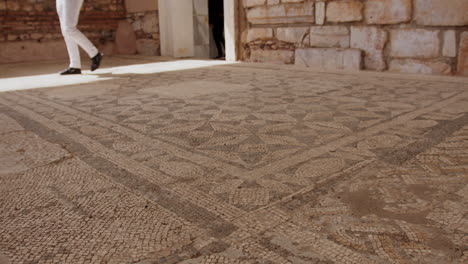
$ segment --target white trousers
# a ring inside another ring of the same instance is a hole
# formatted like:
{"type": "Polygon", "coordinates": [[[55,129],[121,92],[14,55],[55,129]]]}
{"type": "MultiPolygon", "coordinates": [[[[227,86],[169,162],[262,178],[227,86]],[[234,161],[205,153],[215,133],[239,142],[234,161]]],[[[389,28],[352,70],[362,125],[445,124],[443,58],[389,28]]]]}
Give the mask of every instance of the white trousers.
{"type": "Polygon", "coordinates": [[[84,0],[56,0],[56,4],[57,10],[59,16],[61,29],[63,37],[64,37],[68,53],[70,60],[70,68],[81,68],[81,63],[79,50],[79,46],[84,49],[91,58],[98,54],[98,50],[84,34],[77,29],[77,26],[79,18],[80,10],[84,0]]]}

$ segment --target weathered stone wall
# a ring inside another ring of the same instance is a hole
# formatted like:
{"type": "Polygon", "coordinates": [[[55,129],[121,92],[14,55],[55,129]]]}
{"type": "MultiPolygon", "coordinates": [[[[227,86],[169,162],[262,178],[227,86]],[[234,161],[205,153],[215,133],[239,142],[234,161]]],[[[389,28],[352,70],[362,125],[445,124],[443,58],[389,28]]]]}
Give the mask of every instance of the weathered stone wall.
{"type": "MultiPolygon", "coordinates": [[[[0,63],[7,63],[25,61],[37,61],[63,58],[67,58],[66,48],[61,35],[59,22],[56,10],[56,0],[0,0],[0,63]]],[[[111,54],[115,52],[115,46],[114,42],[115,34],[119,20],[125,19],[125,13],[124,0],[85,0],[80,17],[79,29],[85,34],[102,50],[107,54],[111,54]]]]}
{"type": "MultiPolygon", "coordinates": [[[[126,50],[121,53],[131,54],[135,53],[145,55],[160,55],[160,35],[159,28],[158,5],[158,0],[126,0],[127,20],[128,23],[131,27],[134,33],[134,42],[131,43],[127,37],[126,41],[126,50]],[[135,52],[131,52],[132,48],[135,52]]],[[[129,32],[123,32],[126,34],[132,34],[129,32]]],[[[118,43],[120,47],[122,43],[118,43]]],[[[123,26],[125,27],[130,28],[127,26],[123,26]]]]}
{"type": "Polygon", "coordinates": [[[243,34],[242,41],[244,48],[244,59],[256,62],[268,62],[294,64],[325,69],[332,69],[387,71],[426,74],[451,74],[468,75],[468,0],[260,0],[242,0],[249,26],[243,34]]]}

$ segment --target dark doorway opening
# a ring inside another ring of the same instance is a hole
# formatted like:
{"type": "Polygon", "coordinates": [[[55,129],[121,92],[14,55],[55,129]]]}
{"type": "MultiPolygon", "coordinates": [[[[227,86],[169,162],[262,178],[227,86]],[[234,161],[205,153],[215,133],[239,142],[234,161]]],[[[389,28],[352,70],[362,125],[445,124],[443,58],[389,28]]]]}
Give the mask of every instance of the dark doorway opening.
{"type": "Polygon", "coordinates": [[[216,45],[211,45],[211,49],[215,49],[211,53],[214,59],[220,59],[225,60],[225,48],[224,25],[224,0],[209,0],[209,18],[210,30],[213,37],[214,43],[216,45]]]}

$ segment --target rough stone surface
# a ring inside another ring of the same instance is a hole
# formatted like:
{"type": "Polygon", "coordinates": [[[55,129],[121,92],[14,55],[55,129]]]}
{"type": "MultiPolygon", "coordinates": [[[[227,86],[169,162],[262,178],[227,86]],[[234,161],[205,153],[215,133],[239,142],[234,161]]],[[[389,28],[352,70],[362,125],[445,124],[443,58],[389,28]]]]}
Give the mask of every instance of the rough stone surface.
{"type": "Polygon", "coordinates": [[[244,7],[251,7],[263,5],[266,3],[266,0],[243,0],[244,7]]]}
{"type": "Polygon", "coordinates": [[[468,31],[466,31],[461,34],[460,39],[458,61],[458,74],[465,76],[468,76],[468,31]]]}
{"type": "Polygon", "coordinates": [[[414,18],[416,22],[421,25],[438,26],[457,26],[468,25],[468,1],[464,0],[415,0],[414,3],[414,18]]]}
{"type": "Polygon", "coordinates": [[[18,1],[7,1],[6,4],[7,9],[13,11],[17,11],[21,9],[21,3],[18,1]]]}
{"type": "Polygon", "coordinates": [[[28,91],[0,92],[0,260],[8,259],[9,263],[34,263],[87,264],[91,263],[190,264],[281,264],[344,263],[362,264],[389,263],[466,263],[466,222],[468,190],[467,167],[468,99],[466,78],[428,77],[375,73],[318,72],[302,67],[243,63],[231,64],[218,61],[165,61],[161,58],[140,56],[106,57],[97,73],[59,78],[50,72],[61,70],[65,62],[0,65],[0,89],[15,89],[22,83],[28,91]],[[69,83],[51,87],[56,79],[69,83]]]}
{"type": "Polygon", "coordinates": [[[160,51],[159,42],[155,40],[147,39],[140,39],[136,41],[136,49],[138,54],[152,56],[156,56],[160,55],[160,51]]]}
{"type": "Polygon", "coordinates": [[[158,18],[155,13],[149,13],[145,14],[141,22],[141,29],[146,33],[158,32],[159,31],[158,24],[158,18]]]}
{"type": "Polygon", "coordinates": [[[0,43],[0,63],[14,63],[28,61],[34,62],[35,61],[45,61],[55,59],[61,59],[68,58],[67,52],[65,44],[63,40],[53,41],[42,42],[32,41],[12,42],[8,42],[0,43]]]}
{"type": "MultiPolygon", "coordinates": [[[[137,40],[141,40],[139,44],[144,43],[157,42],[157,46],[160,46],[159,16],[158,11],[145,11],[147,12],[127,13],[127,21],[131,24],[134,31],[136,41],[137,40]]],[[[200,25],[205,22],[202,16],[195,16],[194,24],[196,34],[194,36],[195,42],[198,44],[203,36],[208,36],[208,26],[206,21],[206,28],[200,25]]],[[[203,13],[203,10],[198,9],[195,11],[203,13]]],[[[194,1],[194,8],[196,7],[196,3],[194,1]]],[[[159,50],[158,53],[150,53],[153,54],[159,54],[159,50]]],[[[131,36],[130,39],[134,39],[131,36]]]]}
{"type": "Polygon", "coordinates": [[[269,5],[256,7],[247,10],[247,19],[249,23],[256,24],[283,24],[298,23],[314,23],[314,2],[307,2],[303,3],[274,5],[270,6],[269,5]]]}
{"type": "Polygon", "coordinates": [[[264,39],[269,39],[273,38],[273,29],[269,28],[252,28],[248,30],[247,37],[247,42],[250,42],[255,40],[264,39]]]}
{"type": "Polygon", "coordinates": [[[451,74],[451,66],[446,63],[442,62],[438,62],[417,60],[409,59],[403,60],[399,59],[395,59],[390,62],[389,70],[392,72],[406,73],[419,74],[428,74],[447,75],[451,74]]]}
{"type": "Polygon", "coordinates": [[[129,13],[133,13],[151,11],[158,10],[158,1],[138,0],[125,0],[125,4],[126,10],[129,13]]]}
{"type": "Polygon", "coordinates": [[[412,0],[371,0],[365,2],[365,19],[368,24],[392,24],[404,22],[411,20],[412,0]]]}
{"type": "Polygon", "coordinates": [[[310,48],[308,49],[297,49],[295,56],[295,64],[301,66],[305,66],[318,69],[329,70],[360,70],[362,65],[361,58],[361,51],[357,50],[349,49],[318,48],[310,48]]]}
{"type": "Polygon", "coordinates": [[[307,27],[289,27],[287,28],[278,28],[276,32],[276,36],[278,40],[291,43],[304,44],[309,44],[309,40],[305,37],[309,34],[309,28],[307,27]]]}
{"type": "Polygon", "coordinates": [[[362,14],[363,6],[363,2],[356,0],[344,0],[342,1],[335,1],[327,3],[326,16],[326,20],[329,22],[344,22],[361,21],[363,18],[362,14]]]}
{"type": "Polygon", "coordinates": [[[351,48],[359,49],[364,51],[365,56],[364,63],[366,69],[381,71],[386,69],[386,64],[384,60],[383,51],[388,40],[388,33],[384,30],[377,27],[351,27],[351,48]]]}
{"type": "Polygon", "coordinates": [[[136,36],[132,26],[131,25],[128,21],[124,20],[119,22],[119,26],[116,33],[116,42],[117,48],[120,54],[135,54],[137,50],[136,49],[136,36]]]}
{"type": "Polygon", "coordinates": [[[254,49],[251,52],[250,61],[253,62],[276,63],[283,64],[292,64],[294,61],[294,51],[288,50],[270,50],[254,49]]]}
{"type": "Polygon", "coordinates": [[[439,56],[440,45],[440,41],[438,36],[439,32],[438,30],[410,29],[397,29],[395,30],[391,30],[391,40],[390,53],[392,57],[424,58],[433,58],[439,56]]]}
{"type": "Polygon", "coordinates": [[[443,56],[448,57],[456,57],[457,53],[456,34],[457,33],[453,30],[449,30],[449,31],[444,32],[443,48],[442,52],[443,56]]]}
{"type": "MultiPolygon", "coordinates": [[[[464,0],[445,1],[441,0],[313,0],[278,0],[256,1],[252,0],[252,6],[244,9],[247,16],[247,28],[273,28],[273,39],[265,38],[246,42],[247,34],[243,33],[241,41],[243,49],[241,58],[249,59],[251,50],[257,48],[266,50],[287,49],[294,51],[299,48],[351,48],[363,51],[363,58],[364,68],[368,70],[381,71],[387,70],[391,59],[415,59],[427,62],[431,69],[444,67],[432,67],[433,65],[440,66],[437,62],[447,63],[455,70],[455,65],[464,60],[457,56],[459,36],[464,27],[468,25],[468,1],[464,0]],[[289,29],[310,26],[310,34],[306,37],[306,41],[301,41],[304,36],[302,30],[289,29]],[[344,31],[350,31],[353,26],[354,34],[344,31]]],[[[436,70],[430,70],[436,74],[442,71],[436,70]]]]}
{"type": "Polygon", "coordinates": [[[326,12],[325,14],[326,8],[326,2],[316,2],[315,7],[315,16],[316,24],[321,25],[323,25],[325,22],[326,12]]]}
{"type": "Polygon", "coordinates": [[[350,44],[350,36],[348,28],[344,26],[318,26],[316,27],[311,27],[310,32],[310,46],[315,47],[333,47],[348,48],[350,44]]]}

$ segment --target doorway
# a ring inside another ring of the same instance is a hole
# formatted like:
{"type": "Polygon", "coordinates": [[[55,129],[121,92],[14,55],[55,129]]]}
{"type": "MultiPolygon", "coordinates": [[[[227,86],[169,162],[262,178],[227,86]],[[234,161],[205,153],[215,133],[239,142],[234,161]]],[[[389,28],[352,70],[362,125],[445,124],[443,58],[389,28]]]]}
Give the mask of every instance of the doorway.
{"type": "Polygon", "coordinates": [[[211,35],[210,40],[210,58],[214,59],[225,60],[225,46],[226,48],[225,41],[224,30],[225,26],[224,19],[224,1],[214,0],[209,0],[208,3],[209,24],[210,34],[211,35]]]}
{"type": "MultiPolygon", "coordinates": [[[[206,42],[207,39],[211,39],[212,32],[209,26],[211,13],[215,16],[217,29],[219,35],[219,28],[224,26],[223,35],[225,40],[220,42],[222,47],[223,53],[227,61],[237,61],[237,56],[238,31],[237,16],[238,0],[215,0],[210,9],[210,0],[159,0],[159,19],[161,46],[161,52],[163,56],[169,56],[177,58],[187,58],[200,57],[199,54],[207,54],[207,59],[211,58],[211,41],[206,42]]],[[[213,40],[214,48],[213,57],[219,55],[214,39],[213,40]]]]}

